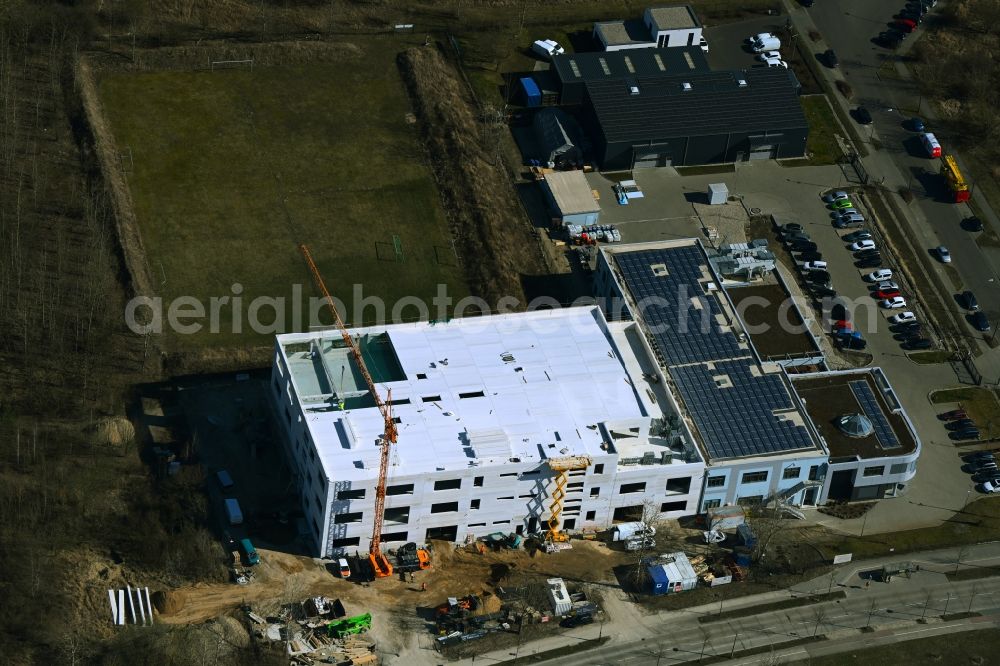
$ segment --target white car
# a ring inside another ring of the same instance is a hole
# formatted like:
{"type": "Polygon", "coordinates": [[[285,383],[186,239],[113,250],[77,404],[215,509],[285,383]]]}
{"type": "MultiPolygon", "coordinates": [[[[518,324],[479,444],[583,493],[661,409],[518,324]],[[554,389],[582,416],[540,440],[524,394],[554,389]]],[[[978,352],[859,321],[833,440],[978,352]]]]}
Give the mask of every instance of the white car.
{"type": "Polygon", "coordinates": [[[894,281],[885,281],[878,283],[877,288],[880,291],[891,291],[900,289],[899,285],[894,281]]]}
{"type": "Polygon", "coordinates": [[[860,251],[872,249],[875,249],[876,246],[874,241],[870,239],[866,239],[864,240],[860,240],[850,245],[851,251],[860,251]]]}
{"type": "Polygon", "coordinates": [[[866,275],[865,279],[870,282],[880,282],[892,279],[893,275],[892,270],[883,268],[866,275]]]}
{"type": "Polygon", "coordinates": [[[839,219],[853,215],[860,215],[855,208],[851,207],[852,208],[848,208],[840,210],[836,210],[830,213],[830,217],[834,219],[839,219]]]}
{"type": "Polygon", "coordinates": [[[342,579],[349,579],[351,576],[351,572],[349,564],[347,558],[338,558],[338,564],[339,574],[342,579]]]}
{"type": "Polygon", "coordinates": [[[943,263],[951,263],[952,260],[950,252],[947,247],[942,245],[936,248],[936,253],[939,259],[943,263]]]}
{"type": "Polygon", "coordinates": [[[996,478],[993,482],[987,481],[982,484],[982,488],[983,492],[990,494],[1000,492],[1000,484],[996,484],[996,478]]]}
{"type": "Polygon", "coordinates": [[[705,37],[701,37],[699,44],[701,50],[705,53],[709,53],[709,45],[705,37]]]}
{"type": "Polygon", "coordinates": [[[785,61],[778,59],[770,58],[764,61],[768,68],[779,67],[783,67],[787,69],[788,65],[785,61]]]}
{"type": "Polygon", "coordinates": [[[837,201],[850,198],[850,196],[847,192],[843,191],[837,191],[823,195],[822,200],[826,203],[833,203],[837,201]]]}
{"type": "Polygon", "coordinates": [[[781,55],[779,51],[767,51],[761,53],[757,55],[757,59],[762,62],[765,62],[769,60],[781,60],[781,55]]]}
{"type": "Polygon", "coordinates": [[[906,311],[889,317],[889,321],[894,324],[903,324],[917,321],[916,315],[911,311],[906,311]]]}
{"type": "Polygon", "coordinates": [[[891,298],[882,300],[879,304],[882,308],[889,309],[900,309],[906,307],[906,302],[904,298],[900,296],[898,296],[891,298]]]}
{"type": "Polygon", "coordinates": [[[806,271],[823,271],[827,270],[827,261],[810,261],[803,264],[802,269],[806,271]]]}

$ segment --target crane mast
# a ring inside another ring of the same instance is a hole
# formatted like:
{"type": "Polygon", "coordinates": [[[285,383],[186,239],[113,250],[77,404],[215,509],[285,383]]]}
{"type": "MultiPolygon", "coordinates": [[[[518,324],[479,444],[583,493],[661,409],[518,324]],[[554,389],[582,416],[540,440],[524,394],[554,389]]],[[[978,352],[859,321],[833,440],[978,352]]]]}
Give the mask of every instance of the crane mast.
{"type": "Polygon", "coordinates": [[[306,261],[316,285],[321,292],[327,305],[333,314],[336,325],[357,367],[365,380],[367,388],[384,419],[384,431],[379,441],[380,451],[380,461],[375,500],[375,515],[369,551],[369,558],[375,577],[391,577],[393,570],[392,566],[381,550],[381,539],[390,449],[397,440],[397,428],[391,412],[391,390],[387,400],[383,401],[366,366],[359,346],[351,336],[339,313],[307,246],[302,243],[299,247],[306,261]]]}

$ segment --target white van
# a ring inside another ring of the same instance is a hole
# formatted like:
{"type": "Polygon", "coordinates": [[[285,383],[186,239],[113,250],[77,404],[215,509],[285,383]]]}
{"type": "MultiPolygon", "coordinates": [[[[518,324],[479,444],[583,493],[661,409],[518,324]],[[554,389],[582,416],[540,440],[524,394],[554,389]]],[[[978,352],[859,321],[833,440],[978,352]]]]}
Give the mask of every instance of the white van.
{"type": "Polygon", "coordinates": [[[555,55],[560,55],[565,53],[564,48],[553,40],[537,40],[532,45],[532,51],[543,58],[550,59],[555,55]]]}
{"type": "Polygon", "coordinates": [[[934,158],[939,158],[942,154],[942,149],[940,144],[933,133],[925,133],[921,135],[921,141],[923,146],[929,157],[934,158]]]}

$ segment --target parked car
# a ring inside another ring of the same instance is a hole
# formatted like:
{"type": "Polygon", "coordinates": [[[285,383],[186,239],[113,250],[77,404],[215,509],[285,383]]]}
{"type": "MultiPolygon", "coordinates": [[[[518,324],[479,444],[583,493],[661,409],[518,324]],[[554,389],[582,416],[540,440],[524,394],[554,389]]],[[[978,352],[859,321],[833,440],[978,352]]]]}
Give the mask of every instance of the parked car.
{"type": "Polygon", "coordinates": [[[865,275],[865,279],[870,282],[880,282],[892,279],[893,275],[891,269],[886,269],[884,268],[865,275]]]}
{"type": "Polygon", "coordinates": [[[578,614],[571,615],[565,618],[560,622],[560,626],[567,628],[571,628],[593,623],[594,619],[592,613],[576,613],[578,614]]]}
{"type": "Polygon", "coordinates": [[[904,298],[900,296],[882,300],[879,304],[881,308],[890,309],[900,309],[906,307],[906,302],[904,298]]]}
{"type": "Polygon", "coordinates": [[[909,129],[915,132],[921,132],[921,133],[926,131],[926,126],[924,122],[921,118],[917,117],[911,117],[907,123],[909,129]]]}
{"type": "Polygon", "coordinates": [[[879,290],[874,293],[873,296],[876,300],[882,300],[896,297],[902,295],[898,289],[896,290],[879,290]]]}
{"type": "Polygon", "coordinates": [[[830,283],[831,277],[827,271],[819,270],[806,272],[803,276],[803,279],[809,282],[826,285],[830,283]]]}
{"type": "Polygon", "coordinates": [[[709,53],[709,45],[706,38],[703,35],[700,39],[699,44],[700,49],[705,53],[709,53]]]}
{"type": "Polygon", "coordinates": [[[870,239],[863,239],[855,242],[850,245],[850,249],[853,251],[859,251],[871,249],[874,249],[876,246],[874,241],[870,239]]]}
{"type": "Polygon", "coordinates": [[[864,350],[867,346],[867,341],[860,337],[851,336],[847,337],[838,338],[841,348],[855,350],[864,350]]]}
{"type": "Polygon", "coordinates": [[[893,339],[898,341],[901,343],[907,343],[918,339],[922,337],[920,330],[907,330],[896,333],[893,335],[893,339]]]}
{"type": "Polygon", "coordinates": [[[861,259],[855,262],[855,266],[858,268],[875,268],[881,266],[883,263],[881,256],[873,256],[861,259]]]}
{"type": "Polygon", "coordinates": [[[902,324],[916,321],[916,315],[911,311],[905,311],[889,317],[889,321],[894,324],[902,324]]]}
{"type": "Polygon", "coordinates": [[[836,68],[839,64],[839,60],[833,49],[828,49],[823,55],[823,59],[826,65],[830,68],[836,68]]]}
{"type": "Polygon", "coordinates": [[[977,427],[975,423],[972,419],[965,417],[967,418],[958,419],[950,421],[945,424],[945,428],[952,431],[959,430],[964,430],[977,427]]]}
{"type": "Polygon", "coordinates": [[[782,234],[782,240],[787,244],[799,240],[810,241],[811,237],[807,233],[800,231],[790,231],[782,234]]]}
{"type": "Polygon", "coordinates": [[[340,577],[345,580],[351,578],[351,570],[347,558],[338,558],[338,568],[340,577]]]}
{"type": "Polygon", "coordinates": [[[841,211],[841,212],[849,208],[853,209],[853,203],[848,199],[840,199],[830,203],[829,205],[831,209],[841,211]]]}
{"type": "Polygon", "coordinates": [[[849,320],[849,313],[844,303],[837,302],[832,304],[830,311],[830,318],[836,321],[845,321],[849,320]]]}
{"type": "Polygon", "coordinates": [[[556,55],[560,55],[566,53],[563,47],[553,40],[537,40],[532,45],[532,51],[536,54],[544,58],[549,59],[556,55]]]}
{"type": "Polygon", "coordinates": [[[935,248],[935,253],[939,260],[943,263],[951,263],[952,259],[949,251],[947,247],[942,245],[935,248]]]}
{"type": "Polygon", "coordinates": [[[801,240],[794,243],[790,244],[789,249],[794,252],[806,252],[815,251],[818,249],[816,243],[809,241],[803,241],[801,240]]]}
{"type": "Polygon", "coordinates": [[[835,229],[843,229],[864,226],[865,220],[863,216],[855,212],[848,212],[835,218],[833,222],[835,229]]]}
{"type": "Polygon", "coordinates": [[[836,290],[826,286],[813,284],[809,286],[814,296],[821,298],[835,298],[837,294],[836,290]]]}
{"type": "Polygon", "coordinates": [[[839,200],[849,199],[850,195],[846,191],[838,190],[825,194],[821,197],[824,202],[829,204],[839,200]]]}
{"type": "Polygon", "coordinates": [[[860,230],[845,235],[842,239],[846,242],[854,242],[862,240],[868,240],[872,239],[872,234],[868,231],[864,230],[860,230]]]}
{"type": "Polygon", "coordinates": [[[867,260],[876,258],[881,262],[880,250],[873,248],[869,249],[860,251],[854,253],[855,258],[861,260],[867,260]]]}
{"type": "Polygon", "coordinates": [[[903,9],[897,14],[897,18],[901,20],[908,20],[914,22],[917,26],[922,23],[924,18],[923,14],[918,11],[911,9],[903,9]]]}
{"type": "Polygon", "coordinates": [[[978,311],[972,314],[970,319],[973,326],[977,331],[984,332],[990,331],[990,324],[987,316],[984,312],[978,311]]]}
{"type": "Polygon", "coordinates": [[[897,49],[900,45],[905,36],[899,31],[893,29],[882,32],[874,39],[875,43],[885,48],[892,50],[897,49]]]}
{"type": "Polygon", "coordinates": [[[1000,492],[1000,478],[995,478],[989,481],[985,481],[981,486],[981,490],[985,493],[990,494],[1000,492]]]}
{"type": "MultiPolygon", "coordinates": [[[[962,419],[967,418],[967,412],[963,409],[956,409],[938,414],[938,419],[948,421],[946,420],[962,419]]],[[[988,454],[991,459],[993,454],[988,454]]],[[[979,454],[973,454],[974,458],[979,454]]]]}
{"type": "Polygon", "coordinates": [[[797,257],[799,261],[818,261],[822,259],[822,254],[817,251],[805,251],[800,253],[797,257]]]}
{"type": "Polygon", "coordinates": [[[979,307],[978,301],[972,291],[968,290],[961,293],[958,298],[959,302],[964,309],[971,311],[977,311],[979,307]]]}
{"type": "Polygon", "coordinates": [[[949,438],[955,441],[973,440],[981,438],[978,430],[964,430],[966,431],[949,432],[949,438]]]}
{"type": "MultiPolygon", "coordinates": [[[[993,451],[977,451],[964,455],[963,457],[966,461],[985,460],[996,462],[995,455],[993,451]]],[[[964,415],[964,410],[953,410],[962,412],[964,415]]]]}
{"type": "Polygon", "coordinates": [[[893,27],[903,33],[910,33],[914,32],[917,26],[916,22],[912,20],[903,18],[897,20],[893,23],[893,27]]]}
{"type": "Polygon", "coordinates": [[[788,68],[788,63],[780,59],[774,58],[768,58],[765,62],[766,67],[771,68],[782,67],[786,69],[788,68]]]}
{"type": "Polygon", "coordinates": [[[789,223],[782,225],[778,228],[782,234],[803,233],[804,229],[802,225],[797,223],[789,223]]]}
{"type": "Polygon", "coordinates": [[[931,349],[933,345],[932,341],[926,338],[918,337],[906,340],[902,346],[909,351],[931,349]]]}
{"type": "Polygon", "coordinates": [[[980,232],[984,229],[982,221],[978,217],[973,216],[963,219],[962,226],[965,230],[973,232],[980,232]]]}
{"type": "Polygon", "coordinates": [[[765,62],[769,60],[781,60],[781,55],[779,51],[767,51],[761,53],[757,55],[757,59],[762,62],[765,62]]]}
{"type": "Polygon", "coordinates": [[[808,261],[801,266],[804,271],[825,271],[828,267],[827,262],[823,261],[808,261]]]}
{"type": "Polygon", "coordinates": [[[899,290],[900,288],[898,284],[894,281],[888,280],[889,281],[884,281],[877,284],[876,287],[879,290],[899,290]]]}
{"type": "Polygon", "coordinates": [[[972,480],[977,483],[984,483],[991,482],[995,484],[1000,480],[1000,471],[982,470],[984,471],[973,473],[972,480]]]}
{"type": "Polygon", "coordinates": [[[854,114],[855,118],[859,124],[866,125],[871,124],[873,121],[871,114],[865,107],[860,107],[860,106],[855,109],[854,114]]]}

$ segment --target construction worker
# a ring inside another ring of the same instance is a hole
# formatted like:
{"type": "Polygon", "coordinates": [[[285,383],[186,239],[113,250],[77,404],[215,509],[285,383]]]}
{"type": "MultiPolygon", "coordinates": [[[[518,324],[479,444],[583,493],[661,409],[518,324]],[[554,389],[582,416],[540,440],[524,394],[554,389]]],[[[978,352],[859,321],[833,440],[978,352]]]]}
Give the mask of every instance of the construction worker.
{"type": "Polygon", "coordinates": [[[421,585],[421,592],[423,592],[427,591],[427,586],[426,582],[422,582],[421,585]]]}

